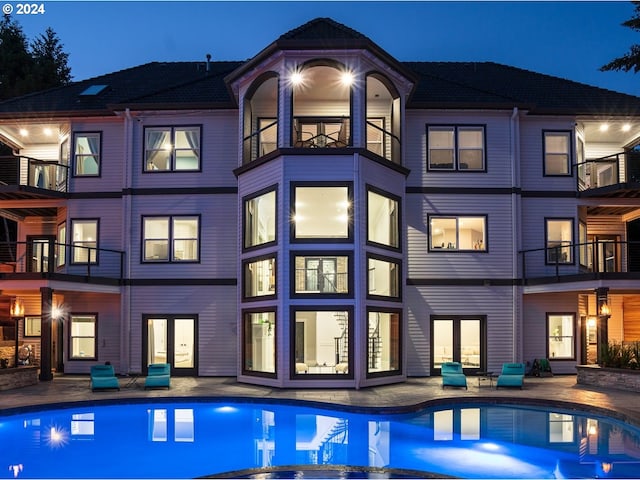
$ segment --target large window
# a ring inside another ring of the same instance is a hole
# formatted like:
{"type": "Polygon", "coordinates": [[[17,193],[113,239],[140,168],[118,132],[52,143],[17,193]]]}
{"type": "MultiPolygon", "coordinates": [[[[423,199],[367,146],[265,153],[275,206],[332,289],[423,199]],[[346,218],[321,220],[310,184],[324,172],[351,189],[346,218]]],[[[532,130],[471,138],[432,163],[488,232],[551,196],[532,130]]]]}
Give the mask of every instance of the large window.
{"type": "Polygon", "coordinates": [[[575,354],[574,342],[575,336],[575,318],[574,314],[547,314],[548,336],[548,359],[575,359],[575,354]]]}
{"type": "Polygon", "coordinates": [[[573,219],[546,219],[545,225],[547,254],[546,255],[546,260],[548,264],[569,264],[573,263],[572,245],[573,243],[573,219]]]}
{"type": "Polygon", "coordinates": [[[144,168],[145,172],[168,171],[196,171],[200,169],[200,146],[201,128],[197,126],[182,126],[178,127],[151,127],[145,128],[145,149],[144,168]]]}
{"type": "Polygon", "coordinates": [[[485,126],[428,126],[428,170],[447,171],[485,171],[485,126]]]}
{"type": "Polygon", "coordinates": [[[391,297],[396,299],[400,299],[400,267],[399,263],[391,259],[379,257],[371,256],[368,259],[367,292],[369,296],[374,296],[391,297]]]}
{"type": "Polygon", "coordinates": [[[351,203],[350,186],[309,186],[293,185],[293,207],[294,212],[292,221],[293,225],[294,238],[299,240],[332,239],[349,239],[351,230],[350,226],[351,220],[351,203]]]}
{"type": "Polygon", "coordinates": [[[96,315],[78,315],[72,314],[70,317],[70,359],[97,359],[97,322],[96,315]]]}
{"type": "Polygon", "coordinates": [[[429,245],[429,251],[475,251],[482,252],[487,250],[486,220],[486,216],[430,216],[429,245]]]}
{"type": "Polygon", "coordinates": [[[400,227],[399,202],[398,198],[378,191],[374,191],[370,189],[367,193],[367,223],[368,241],[394,248],[400,248],[400,241],[399,237],[400,227]]]}
{"type": "Polygon", "coordinates": [[[302,377],[309,374],[330,375],[352,375],[350,368],[351,351],[350,322],[350,312],[342,310],[308,310],[297,310],[292,313],[293,323],[293,333],[292,338],[294,354],[293,374],[302,377]]]}
{"type": "Polygon", "coordinates": [[[395,372],[399,372],[401,368],[400,361],[401,357],[400,352],[400,324],[401,312],[391,312],[372,310],[368,312],[367,358],[367,373],[370,374],[395,372]]]}
{"type": "Polygon", "coordinates": [[[275,322],[276,316],[275,312],[271,311],[265,311],[263,312],[248,312],[244,314],[244,354],[243,369],[245,373],[254,373],[271,374],[275,375],[276,371],[276,326],[275,322]]]}
{"type": "Polygon", "coordinates": [[[276,190],[270,190],[244,200],[244,247],[248,248],[267,244],[276,241],[276,190]]]}
{"type": "Polygon", "coordinates": [[[274,296],[276,292],[276,261],[275,257],[265,257],[267,258],[254,259],[244,262],[244,297],[247,298],[257,297],[274,296]]]}
{"type": "Polygon", "coordinates": [[[92,219],[81,220],[77,219],[71,220],[72,230],[72,243],[73,247],[72,262],[77,264],[98,263],[97,247],[98,249],[98,220],[92,219]]]}
{"type": "Polygon", "coordinates": [[[145,262],[193,262],[199,260],[199,216],[168,216],[166,217],[143,217],[143,258],[145,262]]]}
{"type": "Polygon", "coordinates": [[[77,176],[100,176],[101,154],[101,133],[96,132],[90,133],[78,133],[74,134],[74,174],[77,176]]]}
{"type": "Polygon", "coordinates": [[[350,290],[349,273],[349,256],[344,255],[313,254],[305,251],[306,255],[294,255],[293,263],[295,268],[294,294],[308,294],[312,295],[323,294],[348,294],[350,290]]]}
{"type": "Polygon", "coordinates": [[[572,133],[569,131],[543,131],[544,143],[544,175],[549,176],[564,176],[571,175],[571,137],[572,133]]]}

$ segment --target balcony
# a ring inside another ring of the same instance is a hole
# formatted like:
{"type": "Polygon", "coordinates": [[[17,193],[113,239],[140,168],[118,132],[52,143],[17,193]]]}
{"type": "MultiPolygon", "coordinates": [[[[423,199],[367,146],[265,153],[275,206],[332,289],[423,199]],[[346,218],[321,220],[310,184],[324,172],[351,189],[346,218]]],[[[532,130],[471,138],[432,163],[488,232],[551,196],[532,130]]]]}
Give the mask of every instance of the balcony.
{"type": "Polygon", "coordinates": [[[2,167],[0,170],[0,191],[10,190],[2,187],[10,187],[14,186],[25,187],[31,187],[42,191],[67,192],[69,172],[69,167],[55,161],[40,160],[28,157],[5,156],[0,158],[0,164],[2,167]]]}
{"type": "Polygon", "coordinates": [[[80,245],[62,244],[44,239],[39,239],[27,242],[0,242],[0,280],[26,280],[45,279],[89,283],[102,283],[111,284],[118,283],[124,279],[124,252],[110,249],[97,248],[80,245]]]}
{"type": "Polygon", "coordinates": [[[602,279],[640,279],[640,241],[595,240],[590,242],[580,243],[564,243],[544,248],[526,250],[519,252],[521,263],[521,271],[524,284],[536,283],[580,281],[602,279]]]}
{"type": "Polygon", "coordinates": [[[640,184],[640,152],[630,151],[593,159],[588,159],[576,165],[577,169],[578,192],[588,192],[593,195],[599,195],[623,197],[638,197],[638,186],[629,184],[640,184]]]}

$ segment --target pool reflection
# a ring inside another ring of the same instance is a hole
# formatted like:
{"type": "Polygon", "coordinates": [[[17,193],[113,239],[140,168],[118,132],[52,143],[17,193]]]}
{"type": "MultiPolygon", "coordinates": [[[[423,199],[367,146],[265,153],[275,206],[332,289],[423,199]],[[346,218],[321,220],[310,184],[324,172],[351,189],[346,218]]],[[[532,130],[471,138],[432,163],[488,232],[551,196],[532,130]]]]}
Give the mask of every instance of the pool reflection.
{"type": "Polygon", "coordinates": [[[429,472],[437,475],[476,478],[559,478],[564,477],[637,478],[640,474],[640,431],[617,421],[569,412],[487,405],[467,406],[393,415],[363,414],[290,405],[243,403],[206,403],[202,402],[92,406],[0,417],[1,478],[189,478],[255,469],[273,469],[283,466],[349,465],[356,467],[429,472]]]}

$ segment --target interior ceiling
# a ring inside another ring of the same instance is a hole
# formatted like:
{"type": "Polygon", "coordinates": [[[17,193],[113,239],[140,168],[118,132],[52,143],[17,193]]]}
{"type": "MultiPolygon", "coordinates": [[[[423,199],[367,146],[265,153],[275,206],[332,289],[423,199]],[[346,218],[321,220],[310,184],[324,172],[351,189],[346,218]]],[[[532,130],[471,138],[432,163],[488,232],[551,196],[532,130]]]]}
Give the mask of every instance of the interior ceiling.
{"type": "Polygon", "coordinates": [[[594,120],[592,118],[579,120],[583,126],[585,139],[586,143],[601,143],[614,144],[622,150],[624,146],[635,145],[640,138],[640,122],[639,118],[610,120],[608,119],[600,119],[594,120]],[[629,131],[625,131],[624,126],[629,126],[629,131]],[[609,128],[602,129],[604,124],[609,128]]]}

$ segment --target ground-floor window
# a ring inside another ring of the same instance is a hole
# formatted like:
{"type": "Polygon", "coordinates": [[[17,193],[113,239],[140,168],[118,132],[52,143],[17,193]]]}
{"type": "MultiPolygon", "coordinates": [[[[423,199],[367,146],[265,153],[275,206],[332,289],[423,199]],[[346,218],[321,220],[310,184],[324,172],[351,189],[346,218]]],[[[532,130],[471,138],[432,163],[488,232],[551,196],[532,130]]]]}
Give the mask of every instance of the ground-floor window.
{"type": "Polygon", "coordinates": [[[443,362],[455,361],[462,363],[464,369],[485,370],[486,362],[486,317],[482,316],[432,316],[431,321],[431,337],[432,369],[440,369],[443,362]]]}
{"type": "Polygon", "coordinates": [[[197,317],[189,315],[155,315],[145,317],[146,329],[146,341],[144,346],[145,366],[156,363],[167,363],[171,365],[171,373],[178,375],[196,375],[197,343],[197,317]]]}
{"type": "Polygon", "coordinates": [[[248,374],[254,373],[271,374],[275,375],[276,371],[276,315],[275,311],[260,311],[258,312],[245,312],[243,319],[244,348],[243,353],[243,370],[248,374]]]}
{"type": "Polygon", "coordinates": [[[391,311],[369,310],[368,315],[367,356],[367,374],[389,374],[390,372],[399,373],[401,369],[400,358],[401,360],[401,332],[400,328],[401,322],[401,311],[391,311]]]}
{"type": "Polygon", "coordinates": [[[575,315],[571,313],[547,313],[548,340],[548,358],[553,359],[575,359],[575,315]]]}
{"type": "Polygon", "coordinates": [[[70,314],[70,359],[97,359],[97,319],[96,315],[90,314],[70,314]]]}
{"type": "Polygon", "coordinates": [[[312,374],[327,375],[347,375],[352,376],[350,369],[352,344],[351,333],[351,311],[342,309],[330,310],[294,310],[291,315],[293,328],[292,337],[294,356],[292,366],[292,374],[302,378],[306,375],[312,374]]]}

